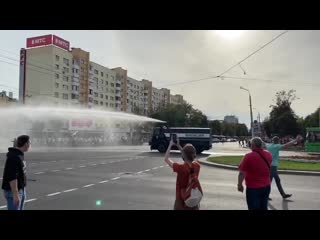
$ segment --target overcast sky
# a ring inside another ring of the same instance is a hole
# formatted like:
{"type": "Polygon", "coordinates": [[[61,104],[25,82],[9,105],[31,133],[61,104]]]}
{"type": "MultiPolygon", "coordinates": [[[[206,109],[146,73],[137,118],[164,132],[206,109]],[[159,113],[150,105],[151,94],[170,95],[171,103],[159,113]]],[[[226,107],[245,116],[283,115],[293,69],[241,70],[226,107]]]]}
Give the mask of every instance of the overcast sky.
{"type": "Polygon", "coordinates": [[[173,83],[195,80],[220,74],[284,31],[243,31],[236,36],[232,37],[212,31],[95,31],[18,31],[0,31],[0,90],[13,91],[17,97],[19,72],[17,66],[2,62],[3,61],[18,64],[18,62],[7,58],[19,59],[19,49],[26,46],[26,38],[47,34],[55,34],[69,41],[72,47],[79,47],[90,52],[90,60],[111,68],[120,66],[128,70],[128,75],[138,80],[145,79],[152,80],[154,87],[168,87],[173,94],[182,94],[187,101],[202,111],[210,118],[221,119],[228,114],[233,114],[239,117],[239,121],[249,125],[250,119],[248,93],[240,89],[240,85],[249,89],[252,96],[253,112],[255,119],[259,110],[263,120],[270,112],[269,107],[277,91],[295,89],[300,99],[295,101],[292,106],[298,116],[305,116],[315,111],[320,104],[320,81],[320,31],[290,31],[257,53],[241,64],[246,73],[245,76],[240,66],[235,68],[225,75],[234,77],[262,79],[263,80],[219,79],[212,79],[192,83],[169,86],[173,83]]]}

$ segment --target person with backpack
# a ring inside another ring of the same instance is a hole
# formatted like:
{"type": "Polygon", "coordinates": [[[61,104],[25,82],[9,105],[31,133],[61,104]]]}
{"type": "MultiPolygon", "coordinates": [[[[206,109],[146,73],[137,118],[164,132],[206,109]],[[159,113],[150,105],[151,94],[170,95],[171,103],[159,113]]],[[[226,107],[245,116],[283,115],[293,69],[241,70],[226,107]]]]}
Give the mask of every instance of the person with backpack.
{"type": "Polygon", "coordinates": [[[245,180],[246,188],[246,199],[249,210],[268,210],[268,199],[270,192],[271,179],[270,178],[270,166],[272,161],[272,157],[271,153],[263,149],[262,145],[262,141],[260,137],[256,137],[251,140],[251,152],[246,154],[241,162],[239,167],[238,184],[238,191],[243,192],[244,189],[243,184],[243,180],[245,180]]]}
{"type": "Polygon", "coordinates": [[[172,138],[167,149],[165,156],[165,162],[177,173],[176,188],[176,197],[174,205],[174,210],[200,210],[200,202],[202,198],[203,194],[202,189],[200,183],[198,179],[200,170],[200,165],[196,158],[196,151],[195,147],[191,144],[187,144],[182,148],[179,142],[179,140],[177,137],[177,142],[175,143],[172,138]],[[170,150],[175,144],[181,152],[183,161],[183,163],[176,162],[170,159],[170,150]]]}

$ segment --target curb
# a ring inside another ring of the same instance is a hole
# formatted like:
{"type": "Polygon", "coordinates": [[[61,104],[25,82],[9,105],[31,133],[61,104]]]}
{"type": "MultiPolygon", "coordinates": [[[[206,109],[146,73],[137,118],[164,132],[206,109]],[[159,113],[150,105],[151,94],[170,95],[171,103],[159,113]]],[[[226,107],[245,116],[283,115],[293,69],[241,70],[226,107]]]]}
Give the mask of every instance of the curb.
{"type": "MultiPolygon", "coordinates": [[[[312,176],[320,176],[320,172],[309,171],[305,171],[287,170],[278,170],[278,173],[281,174],[295,175],[312,176]]],[[[213,167],[225,169],[232,170],[238,170],[238,168],[237,166],[222,164],[209,162],[206,157],[206,159],[204,160],[199,160],[199,161],[201,164],[213,167]]]]}

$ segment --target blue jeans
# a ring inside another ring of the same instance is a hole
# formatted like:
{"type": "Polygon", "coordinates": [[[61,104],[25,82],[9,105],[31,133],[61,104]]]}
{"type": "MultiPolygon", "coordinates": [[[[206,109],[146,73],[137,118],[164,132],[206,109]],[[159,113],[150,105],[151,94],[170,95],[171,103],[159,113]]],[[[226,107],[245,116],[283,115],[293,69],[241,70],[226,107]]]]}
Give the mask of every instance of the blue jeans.
{"type": "Polygon", "coordinates": [[[270,174],[271,181],[272,183],[273,178],[274,178],[278,189],[281,195],[284,196],[285,194],[285,193],[281,184],[281,182],[280,178],[278,174],[277,168],[279,167],[276,166],[271,166],[271,176],[270,174]]]}
{"type": "Polygon", "coordinates": [[[8,210],[22,210],[24,209],[24,205],[26,197],[26,193],[25,189],[20,189],[19,191],[20,201],[19,205],[14,205],[13,199],[13,195],[11,189],[10,191],[4,190],[4,194],[7,202],[7,206],[8,210]]]}
{"type": "Polygon", "coordinates": [[[246,198],[249,211],[250,210],[268,210],[268,206],[267,208],[268,203],[268,199],[270,192],[270,186],[266,186],[268,187],[256,188],[247,188],[246,191],[246,198]]]}

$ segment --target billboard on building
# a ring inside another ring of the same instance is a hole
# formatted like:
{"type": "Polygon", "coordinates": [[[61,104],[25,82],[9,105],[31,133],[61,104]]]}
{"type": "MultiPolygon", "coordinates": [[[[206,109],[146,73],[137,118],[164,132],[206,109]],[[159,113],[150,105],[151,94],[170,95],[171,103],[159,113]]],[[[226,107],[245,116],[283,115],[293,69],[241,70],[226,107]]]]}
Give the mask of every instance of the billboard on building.
{"type": "Polygon", "coordinates": [[[66,50],[69,51],[70,47],[70,42],[63,39],[55,35],[50,34],[48,35],[39,36],[37,37],[27,38],[27,48],[30,48],[42,46],[52,45],[52,44],[56,46],[66,50]]]}
{"type": "Polygon", "coordinates": [[[55,35],[53,35],[53,44],[59,47],[69,51],[70,45],[71,44],[67,41],[55,35]]]}
{"type": "Polygon", "coordinates": [[[93,120],[91,119],[73,119],[69,120],[69,130],[77,130],[75,131],[84,130],[95,130],[95,124],[93,120]]]}
{"type": "Polygon", "coordinates": [[[51,34],[49,35],[45,35],[36,37],[28,38],[27,39],[27,48],[37,47],[42,46],[44,46],[52,44],[52,36],[51,34]]]}

